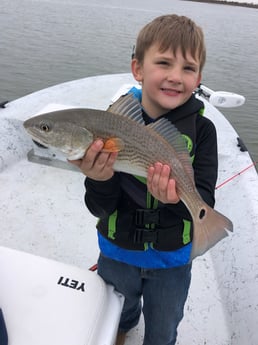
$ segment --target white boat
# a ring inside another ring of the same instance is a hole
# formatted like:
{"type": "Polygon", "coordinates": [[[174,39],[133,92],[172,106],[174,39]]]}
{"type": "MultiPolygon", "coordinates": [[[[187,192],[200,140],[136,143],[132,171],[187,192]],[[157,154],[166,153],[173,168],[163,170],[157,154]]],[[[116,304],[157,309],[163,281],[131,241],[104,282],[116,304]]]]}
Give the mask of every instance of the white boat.
{"type": "MultiPolygon", "coordinates": [[[[97,262],[98,252],[95,226],[96,220],[87,210],[84,204],[84,176],[63,160],[55,152],[37,147],[25,132],[23,121],[45,110],[69,107],[81,107],[106,109],[121,90],[121,86],[135,83],[130,74],[118,74],[86,78],[57,85],[34,93],[6,104],[0,111],[0,220],[0,307],[3,313],[10,345],[113,345],[123,301],[123,297],[108,286],[94,273],[87,269],[97,262]]],[[[205,115],[213,121],[217,128],[219,156],[219,174],[215,208],[232,220],[235,231],[202,256],[194,260],[192,280],[183,320],[180,325],[177,344],[214,345],[258,345],[257,323],[258,315],[258,178],[255,166],[248,153],[239,147],[238,135],[220,111],[212,103],[226,106],[242,99],[203,87],[203,91],[210,97],[210,102],[201,95],[196,95],[205,102],[205,115]]],[[[126,345],[141,345],[143,335],[143,319],[140,324],[127,335],[126,345]]],[[[6,345],[1,334],[0,345],[6,345]]]]}

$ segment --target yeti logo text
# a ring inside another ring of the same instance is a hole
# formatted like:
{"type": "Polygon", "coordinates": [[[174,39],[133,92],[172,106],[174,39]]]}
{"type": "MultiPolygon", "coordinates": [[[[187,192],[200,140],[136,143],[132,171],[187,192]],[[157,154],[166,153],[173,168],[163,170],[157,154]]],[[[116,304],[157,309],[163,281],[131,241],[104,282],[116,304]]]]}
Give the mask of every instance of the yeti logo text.
{"type": "Polygon", "coordinates": [[[78,291],[86,292],[85,291],[85,284],[83,281],[82,283],[76,280],[71,279],[69,278],[65,278],[61,276],[58,281],[57,284],[60,285],[74,289],[78,291]]]}

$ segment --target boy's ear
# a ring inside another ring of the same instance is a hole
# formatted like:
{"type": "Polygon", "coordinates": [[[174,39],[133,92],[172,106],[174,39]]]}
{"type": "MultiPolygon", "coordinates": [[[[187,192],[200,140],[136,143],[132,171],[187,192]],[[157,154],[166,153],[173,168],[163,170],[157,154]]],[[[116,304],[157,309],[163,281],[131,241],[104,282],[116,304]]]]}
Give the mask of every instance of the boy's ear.
{"type": "Polygon", "coordinates": [[[201,82],[202,78],[202,74],[200,73],[199,72],[199,77],[198,78],[196,87],[198,87],[201,82]]]}
{"type": "Polygon", "coordinates": [[[143,81],[142,66],[137,59],[133,58],[135,59],[132,59],[131,64],[131,70],[134,77],[136,81],[141,82],[143,81]]]}

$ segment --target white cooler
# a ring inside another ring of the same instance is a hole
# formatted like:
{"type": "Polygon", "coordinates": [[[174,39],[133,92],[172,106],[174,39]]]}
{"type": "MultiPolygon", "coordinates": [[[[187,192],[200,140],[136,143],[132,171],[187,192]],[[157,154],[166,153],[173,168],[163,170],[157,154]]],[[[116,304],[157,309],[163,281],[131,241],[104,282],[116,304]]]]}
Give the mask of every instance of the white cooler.
{"type": "Polygon", "coordinates": [[[37,256],[0,246],[0,304],[4,317],[9,340],[8,345],[113,345],[115,340],[117,330],[124,299],[122,295],[116,292],[112,286],[106,284],[96,273],[37,256]]]}

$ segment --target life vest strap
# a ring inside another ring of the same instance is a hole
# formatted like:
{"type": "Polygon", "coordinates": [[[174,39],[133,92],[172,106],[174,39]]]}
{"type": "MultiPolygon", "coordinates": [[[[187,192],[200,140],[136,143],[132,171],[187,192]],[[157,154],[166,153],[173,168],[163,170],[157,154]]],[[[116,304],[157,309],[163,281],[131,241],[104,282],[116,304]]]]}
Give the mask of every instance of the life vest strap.
{"type": "Polygon", "coordinates": [[[135,224],[140,227],[144,226],[148,224],[152,224],[159,225],[160,223],[160,209],[137,209],[135,213],[135,224]]]}
{"type": "Polygon", "coordinates": [[[134,238],[134,243],[140,244],[147,243],[154,243],[154,244],[158,243],[158,239],[159,229],[151,229],[137,228],[135,229],[134,238]]]}

